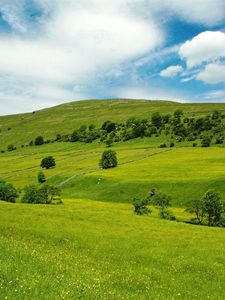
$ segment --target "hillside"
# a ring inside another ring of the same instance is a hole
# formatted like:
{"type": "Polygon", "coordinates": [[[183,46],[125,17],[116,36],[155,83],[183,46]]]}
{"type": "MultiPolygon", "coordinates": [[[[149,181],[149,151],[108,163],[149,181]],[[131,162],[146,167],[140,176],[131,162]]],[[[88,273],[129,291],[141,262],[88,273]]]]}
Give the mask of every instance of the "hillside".
{"type": "Polygon", "coordinates": [[[73,102],[42,110],[31,113],[0,117],[0,150],[4,149],[11,143],[18,147],[28,143],[38,135],[42,135],[47,139],[55,138],[56,134],[68,134],[82,125],[87,125],[94,124],[100,126],[103,122],[108,120],[117,121],[124,121],[132,117],[150,118],[151,114],[158,111],[162,113],[172,113],[179,108],[183,110],[188,115],[201,115],[216,110],[224,112],[225,110],[225,104],[183,104],[175,102],[163,101],[137,100],[91,100],[87,101],[73,102]]]}
{"type": "Polygon", "coordinates": [[[43,171],[49,185],[53,185],[62,189],[63,205],[36,205],[20,203],[21,197],[14,203],[0,202],[0,299],[107,299],[144,299],[224,299],[225,261],[224,228],[201,226],[186,224],[194,215],[186,212],[187,203],[191,200],[200,199],[207,190],[216,189],[225,200],[225,163],[224,134],[225,104],[182,104],[173,102],[133,100],[96,100],[70,103],[28,114],[0,117],[1,133],[0,178],[12,184],[22,192],[26,185],[38,186],[37,176],[39,172],[43,171]],[[145,216],[135,216],[131,203],[134,197],[146,198],[152,188],[172,197],[170,211],[176,216],[177,221],[161,220],[158,215],[159,211],[155,206],[151,205],[152,214],[145,216]],[[102,154],[107,148],[117,152],[118,164],[117,168],[103,169],[98,165],[102,154]],[[53,156],[56,161],[56,167],[42,170],[39,163],[45,156],[53,156]],[[43,135],[44,139],[53,139],[40,145],[28,144],[39,135],[43,135]],[[152,115],[158,111],[161,115],[161,125],[154,129],[152,115]],[[108,125],[115,128],[110,133],[101,126],[107,119],[118,123],[108,125]],[[130,135],[144,128],[145,133],[152,129],[154,133],[135,136],[130,135]],[[202,147],[205,134],[210,140],[210,146],[202,147]],[[112,135],[114,139],[109,148],[106,147],[106,139],[112,135]],[[68,140],[55,140],[57,134],[68,136],[68,140]],[[5,150],[10,143],[18,148],[12,151],[5,150]],[[97,134],[94,140],[89,141],[86,137],[90,134],[97,134]],[[91,123],[97,125],[95,129],[90,130],[91,123]],[[183,110],[176,117],[176,109],[183,110]],[[87,125],[87,129],[78,129],[83,125],[87,125]],[[129,121],[133,116],[139,119],[129,121]],[[171,114],[170,121],[167,114],[171,114]],[[171,146],[172,136],[174,142],[171,146]]]}

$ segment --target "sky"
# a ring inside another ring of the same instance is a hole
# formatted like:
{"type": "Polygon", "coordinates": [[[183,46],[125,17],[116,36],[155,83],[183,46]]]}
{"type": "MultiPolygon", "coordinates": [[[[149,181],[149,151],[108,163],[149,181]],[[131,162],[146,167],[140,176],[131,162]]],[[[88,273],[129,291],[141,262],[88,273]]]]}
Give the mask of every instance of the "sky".
{"type": "Polygon", "coordinates": [[[171,100],[183,102],[225,102],[225,0],[219,0],[61,0],[0,0],[0,115],[27,112],[72,101],[87,99],[127,98],[166,100],[171,100]]]}

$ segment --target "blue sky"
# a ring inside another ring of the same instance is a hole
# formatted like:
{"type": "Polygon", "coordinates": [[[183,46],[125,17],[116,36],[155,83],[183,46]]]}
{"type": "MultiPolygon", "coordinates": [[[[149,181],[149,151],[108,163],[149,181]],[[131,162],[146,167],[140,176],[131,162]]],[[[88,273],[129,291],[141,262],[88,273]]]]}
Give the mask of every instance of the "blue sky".
{"type": "Polygon", "coordinates": [[[225,102],[225,0],[117,0],[111,1],[103,0],[0,0],[0,115],[30,111],[75,100],[106,98],[121,98],[164,99],[185,102],[225,102]]]}

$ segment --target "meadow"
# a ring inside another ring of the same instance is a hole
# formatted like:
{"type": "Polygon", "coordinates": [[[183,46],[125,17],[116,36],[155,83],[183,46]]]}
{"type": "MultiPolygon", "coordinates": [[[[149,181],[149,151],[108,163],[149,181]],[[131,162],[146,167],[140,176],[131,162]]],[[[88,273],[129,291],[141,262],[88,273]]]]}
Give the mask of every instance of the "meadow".
{"type": "Polygon", "coordinates": [[[28,114],[0,117],[0,149],[5,149],[10,142],[17,146],[17,151],[0,153],[0,177],[21,190],[27,185],[36,184],[42,158],[51,155],[56,159],[56,167],[43,171],[48,183],[62,188],[63,205],[34,205],[0,202],[0,299],[20,300],[27,299],[151,299],[224,299],[225,263],[225,238],[224,228],[214,228],[193,225],[184,223],[193,216],[184,211],[189,200],[198,199],[209,189],[215,188],[225,200],[225,149],[223,145],[207,147],[190,147],[192,143],[185,141],[178,144],[173,148],[159,148],[159,144],[167,141],[167,136],[139,138],[124,142],[114,143],[111,149],[116,151],[118,159],[118,167],[104,170],[99,167],[99,161],[106,146],[98,141],[88,144],[79,142],[73,143],[57,142],[38,146],[20,147],[41,134],[46,138],[54,138],[57,133],[68,134],[81,125],[94,123],[99,126],[108,119],[118,121],[133,117],[150,117],[152,112],[171,113],[180,107],[187,116],[204,115],[217,109],[221,112],[225,112],[225,104],[183,104],[172,102],[118,100],[86,101],[68,104],[28,114]],[[157,209],[152,207],[153,213],[148,216],[136,216],[131,203],[134,197],[146,197],[152,188],[172,197],[172,211],[179,221],[174,222],[159,219],[157,209]]]}
{"type": "Polygon", "coordinates": [[[30,205],[0,203],[0,265],[0,299],[155,299],[224,299],[225,261],[225,250],[224,229],[190,225],[181,223],[161,220],[154,215],[145,217],[135,216],[129,204],[109,203],[99,202],[87,199],[77,200],[65,200],[64,206],[52,206],[30,205]]]}

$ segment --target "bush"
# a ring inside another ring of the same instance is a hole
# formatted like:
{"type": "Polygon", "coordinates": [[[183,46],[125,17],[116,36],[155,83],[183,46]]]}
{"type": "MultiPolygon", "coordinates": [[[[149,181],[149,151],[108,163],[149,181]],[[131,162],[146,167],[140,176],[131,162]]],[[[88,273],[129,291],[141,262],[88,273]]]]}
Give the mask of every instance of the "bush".
{"type": "Polygon", "coordinates": [[[172,212],[168,210],[160,210],[159,215],[159,216],[161,219],[172,220],[172,221],[176,220],[176,218],[172,212]]]}
{"type": "Polygon", "coordinates": [[[45,176],[43,172],[39,172],[38,175],[38,181],[39,183],[43,183],[47,181],[46,180],[45,176]]]}
{"type": "Polygon", "coordinates": [[[135,198],[133,199],[134,213],[138,215],[150,214],[151,212],[151,210],[147,207],[150,203],[150,198],[143,199],[135,198]]]}
{"type": "Polygon", "coordinates": [[[50,168],[56,166],[56,164],[55,159],[51,156],[49,156],[43,159],[42,160],[40,166],[43,168],[49,169],[50,168]]]}
{"type": "Polygon", "coordinates": [[[201,142],[201,146],[204,147],[210,147],[211,141],[210,137],[203,137],[201,142]]]}
{"type": "Polygon", "coordinates": [[[166,148],[168,146],[164,143],[160,145],[159,148],[166,148]]]}
{"type": "Polygon", "coordinates": [[[175,146],[174,142],[170,142],[170,148],[171,148],[175,146]]]}
{"type": "Polygon", "coordinates": [[[11,145],[8,145],[7,150],[8,151],[10,152],[16,150],[16,148],[13,144],[9,144],[11,145]]]}
{"type": "Polygon", "coordinates": [[[9,202],[15,203],[16,201],[17,196],[18,198],[18,193],[16,189],[12,184],[8,183],[3,180],[0,179],[0,200],[4,201],[9,202]]]}
{"type": "Polygon", "coordinates": [[[111,150],[107,150],[103,152],[102,157],[99,163],[100,166],[104,169],[116,167],[118,163],[117,160],[117,156],[115,151],[111,150]]]}
{"type": "Polygon", "coordinates": [[[34,144],[37,145],[43,145],[44,143],[44,138],[41,136],[39,136],[35,138],[35,140],[34,144]]]}

